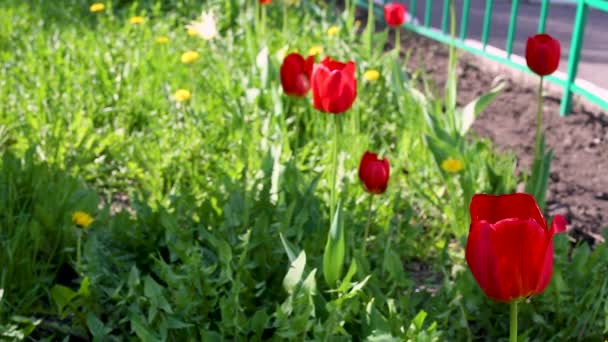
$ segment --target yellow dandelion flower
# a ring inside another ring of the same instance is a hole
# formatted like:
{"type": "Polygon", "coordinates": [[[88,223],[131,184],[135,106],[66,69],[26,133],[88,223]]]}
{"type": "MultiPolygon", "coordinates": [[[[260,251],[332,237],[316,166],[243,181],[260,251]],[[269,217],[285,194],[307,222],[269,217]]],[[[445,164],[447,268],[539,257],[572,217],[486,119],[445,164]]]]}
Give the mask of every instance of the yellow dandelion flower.
{"type": "Polygon", "coordinates": [[[323,53],[323,47],[319,45],[311,47],[308,51],[308,54],[314,56],[318,55],[322,53],[323,53]]]}
{"type": "Polygon", "coordinates": [[[196,36],[198,34],[196,30],[193,28],[187,28],[187,32],[188,36],[196,36]]]}
{"type": "Polygon", "coordinates": [[[185,89],[178,89],[174,94],[173,96],[175,100],[175,101],[180,102],[188,101],[191,97],[191,92],[185,89]]]}
{"type": "Polygon", "coordinates": [[[378,70],[374,69],[370,69],[364,72],[363,78],[369,82],[373,82],[377,81],[380,77],[380,73],[378,70]]]}
{"type": "Polygon", "coordinates": [[[165,44],[163,43],[167,43],[171,40],[168,37],[164,36],[159,36],[161,37],[157,37],[155,41],[157,42],[155,43],[165,44]]]}
{"type": "Polygon", "coordinates": [[[448,158],[441,163],[441,167],[445,172],[452,173],[456,173],[464,169],[464,164],[459,160],[451,158],[448,158]]]}
{"type": "Polygon", "coordinates": [[[105,5],[102,3],[93,3],[90,7],[90,12],[95,13],[97,13],[105,10],[105,5]]]}
{"type": "Polygon", "coordinates": [[[336,26],[331,26],[327,31],[328,36],[333,36],[337,35],[340,31],[340,27],[336,26]]]}
{"type": "Polygon", "coordinates": [[[129,23],[136,25],[143,24],[145,22],[145,18],[141,16],[134,16],[130,18],[129,19],[129,23]]]}
{"type": "Polygon", "coordinates": [[[95,220],[89,214],[83,211],[77,211],[72,214],[72,222],[76,225],[81,228],[86,228],[95,220]]]}
{"type": "Polygon", "coordinates": [[[360,27],[362,23],[361,20],[355,20],[354,25],[356,27],[360,27]]]}
{"type": "Polygon", "coordinates": [[[200,56],[198,52],[192,51],[186,51],[188,52],[184,52],[181,56],[181,62],[185,64],[190,64],[196,61],[199,57],[200,56]]]}

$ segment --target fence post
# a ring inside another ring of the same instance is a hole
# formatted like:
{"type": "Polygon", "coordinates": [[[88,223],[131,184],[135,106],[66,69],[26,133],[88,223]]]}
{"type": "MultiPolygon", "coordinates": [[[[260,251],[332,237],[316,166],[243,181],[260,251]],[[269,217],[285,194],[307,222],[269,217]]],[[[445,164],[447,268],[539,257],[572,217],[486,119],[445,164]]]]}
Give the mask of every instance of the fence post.
{"type": "Polygon", "coordinates": [[[540,12],[538,29],[538,33],[545,33],[546,24],[546,20],[549,6],[549,0],[542,0],[541,8],[540,12]]]}
{"type": "Polygon", "coordinates": [[[483,50],[485,51],[486,47],[489,37],[489,33],[490,29],[492,12],[493,4],[493,0],[486,0],[486,5],[484,19],[482,37],[483,50]]]}
{"type": "Polygon", "coordinates": [[[560,113],[563,116],[570,112],[572,100],[572,86],[576,79],[577,72],[584,35],[585,28],[587,20],[588,6],[584,0],[579,0],[576,14],[569,56],[569,60],[567,73],[567,77],[561,102],[560,113]]]}
{"type": "Polygon", "coordinates": [[[448,23],[449,15],[449,10],[450,0],[445,0],[443,1],[442,18],[441,29],[443,33],[443,34],[447,34],[448,23]]]}
{"type": "Polygon", "coordinates": [[[508,34],[506,45],[507,58],[510,59],[512,53],[513,41],[515,37],[517,22],[518,9],[519,5],[519,0],[513,0],[512,5],[509,23],[508,34]]]}
{"type": "Polygon", "coordinates": [[[470,6],[470,0],[464,0],[463,5],[461,20],[460,35],[460,39],[463,40],[467,38],[468,25],[470,6]]]}
{"type": "Polygon", "coordinates": [[[432,9],[432,4],[433,4],[432,0],[426,0],[425,14],[424,21],[424,26],[428,28],[429,26],[430,28],[432,9]]]}

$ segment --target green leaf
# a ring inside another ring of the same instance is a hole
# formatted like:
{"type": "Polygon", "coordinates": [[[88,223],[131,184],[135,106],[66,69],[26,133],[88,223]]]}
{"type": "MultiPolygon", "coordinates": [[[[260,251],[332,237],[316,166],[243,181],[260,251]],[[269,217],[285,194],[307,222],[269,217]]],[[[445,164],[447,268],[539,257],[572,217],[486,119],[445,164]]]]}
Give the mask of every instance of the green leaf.
{"type": "Polygon", "coordinates": [[[301,280],[305,265],[306,265],[306,256],[305,251],[301,251],[297,258],[292,262],[288,271],[283,281],[283,286],[288,293],[291,294],[293,293],[296,286],[301,280]]]}
{"type": "Polygon", "coordinates": [[[89,312],[87,315],[86,320],[87,326],[92,335],[93,335],[94,340],[101,339],[107,335],[106,329],[103,323],[94,314],[89,312]]]}
{"type": "Polygon", "coordinates": [[[2,301],[4,293],[4,289],[0,288],[0,302],[2,301]]]}
{"type": "Polygon", "coordinates": [[[140,283],[140,273],[136,266],[134,265],[133,265],[130,271],[128,279],[128,284],[130,288],[133,288],[137,287],[140,283]]]}
{"type": "Polygon", "coordinates": [[[340,277],[345,257],[345,240],[342,222],[341,219],[341,202],[338,200],[336,211],[329,231],[324,253],[323,258],[323,271],[324,277],[328,285],[331,287],[335,286],[340,277]]]}
{"type": "Polygon", "coordinates": [[[553,154],[552,150],[545,154],[545,140],[544,135],[541,135],[540,152],[537,154],[543,157],[535,157],[532,169],[532,173],[525,187],[525,192],[533,195],[537,202],[540,209],[544,211],[546,202],[546,195],[549,181],[550,171],[550,167],[552,160],[553,154]]]}
{"type": "Polygon", "coordinates": [[[372,46],[373,40],[372,38],[375,31],[375,24],[374,15],[373,2],[369,3],[367,23],[366,27],[362,36],[362,40],[363,50],[367,58],[371,58],[372,53],[373,49],[372,46]]]}
{"type": "Polygon", "coordinates": [[[260,334],[264,331],[266,325],[269,319],[268,315],[265,310],[266,309],[260,309],[253,315],[249,321],[252,331],[257,333],[260,334]]]}
{"type": "Polygon", "coordinates": [[[142,318],[133,314],[130,319],[131,327],[135,332],[137,336],[143,341],[149,342],[153,342],[160,341],[160,338],[142,322],[142,318]]]}
{"type": "Polygon", "coordinates": [[[166,318],[167,327],[171,329],[179,329],[188,328],[193,326],[193,324],[187,323],[180,320],[170,315],[167,315],[166,318]]]}
{"type": "Polygon", "coordinates": [[[51,296],[53,300],[57,307],[58,313],[59,311],[60,316],[63,316],[64,308],[69,305],[69,304],[74,298],[78,296],[78,293],[69,288],[62,285],[55,285],[51,291],[51,296]]]}
{"type": "Polygon", "coordinates": [[[317,289],[316,283],[316,279],[315,278],[317,269],[316,268],[312,270],[304,281],[302,285],[302,289],[306,290],[307,294],[311,296],[315,294],[317,289]]]}
{"type": "Polygon", "coordinates": [[[89,297],[90,293],[90,281],[88,277],[85,277],[82,281],[80,287],[78,291],[78,295],[85,297],[89,297]]]}
{"type": "Polygon", "coordinates": [[[477,117],[495,98],[503,89],[505,85],[503,81],[493,88],[488,92],[473,100],[464,107],[462,109],[460,112],[459,125],[459,131],[461,136],[465,136],[477,117]]]}
{"type": "Polygon", "coordinates": [[[357,270],[357,264],[355,259],[353,259],[353,261],[350,266],[349,269],[340,286],[338,289],[339,292],[343,292],[347,291],[350,286],[350,283],[352,278],[355,274],[357,270]]]}
{"type": "Polygon", "coordinates": [[[296,254],[294,246],[289,243],[284,237],[282,233],[279,233],[279,235],[285,251],[289,259],[290,263],[294,263],[293,262],[296,258],[296,254]]]}

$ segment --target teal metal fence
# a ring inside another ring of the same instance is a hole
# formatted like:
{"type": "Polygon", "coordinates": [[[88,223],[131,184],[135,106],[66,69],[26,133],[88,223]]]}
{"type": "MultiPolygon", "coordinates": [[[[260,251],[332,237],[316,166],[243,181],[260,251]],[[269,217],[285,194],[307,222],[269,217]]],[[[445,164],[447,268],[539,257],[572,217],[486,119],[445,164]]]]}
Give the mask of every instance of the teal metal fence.
{"type": "MultiPolygon", "coordinates": [[[[494,5],[494,0],[486,0],[481,40],[481,46],[467,42],[471,0],[463,0],[461,6],[460,30],[454,39],[450,36],[448,28],[450,0],[439,1],[435,0],[409,0],[409,13],[416,13],[418,6],[425,5],[424,16],[421,24],[408,21],[403,25],[406,29],[446,44],[451,44],[461,49],[490,59],[519,70],[530,73],[526,64],[512,58],[513,46],[517,24],[520,0],[512,0],[505,50],[506,54],[502,53],[497,53],[495,49],[487,49],[492,25],[492,13],[494,5]],[[443,3],[440,29],[431,27],[433,4],[443,3]]],[[[608,109],[608,99],[576,83],[576,79],[588,14],[591,7],[608,13],[608,0],[570,0],[577,6],[570,44],[569,59],[566,72],[564,77],[553,75],[546,77],[548,81],[560,86],[563,90],[561,102],[560,115],[567,115],[571,110],[573,94],[577,94],[604,109],[608,109]]],[[[545,33],[546,23],[549,14],[550,0],[542,0],[540,10],[538,22],[538,33],[545,33]]],[[[367,0],[356,0],[359,6],[367,8],[369,4],[367,0]]],[[[375,9],[381,16],[382,10],[380,5],[374,4],[375,9]]]]}

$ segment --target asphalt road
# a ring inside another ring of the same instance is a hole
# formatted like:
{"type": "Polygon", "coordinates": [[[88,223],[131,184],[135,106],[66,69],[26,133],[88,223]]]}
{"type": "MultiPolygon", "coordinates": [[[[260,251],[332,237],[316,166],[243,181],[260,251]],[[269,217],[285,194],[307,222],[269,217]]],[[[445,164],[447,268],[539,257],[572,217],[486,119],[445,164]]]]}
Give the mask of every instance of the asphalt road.
{"type": "MultiPolygon", "coordinates": [[[[608,89],[608,13],[591,9],[588,16],[583,45],[583,49],[578,71],[578,77],[588,81],[604,89],[608,89]]],[[[559,4],[552,4],[549,9],[546,32],[558,39],[562,45],[562,54],[559,69],[566,73],[570,52],[570,44],[576,10],[576,6],[559,4]]],[[[529,1],[520,1],[516,32],[513,47],[513,53],[524,57],[525,46],[527,38],[537,32],[540,4],[529,1]]],[[[505,48],[511,10],[511,0],[495,0],[492,15],[489,44],[504,50],[505,48]]],[[[481,40],[486,1],[480,0],[471,0],[471,6],[469,18],[468,38],[472,39],[481,40]]],[[[433,0],[433,13],[431,23],[433,27],[440,28],[443,5],[443,1],[433,0]]],[[[426,4],[425,0],[417,1],[416,17],[422,24],[426,4]]],[[[458,21],[460,21],[462,5],[462,0],[456,0],[458,21]]],[[[401,1],[408,6],[410,1],[401,1]]]]}

